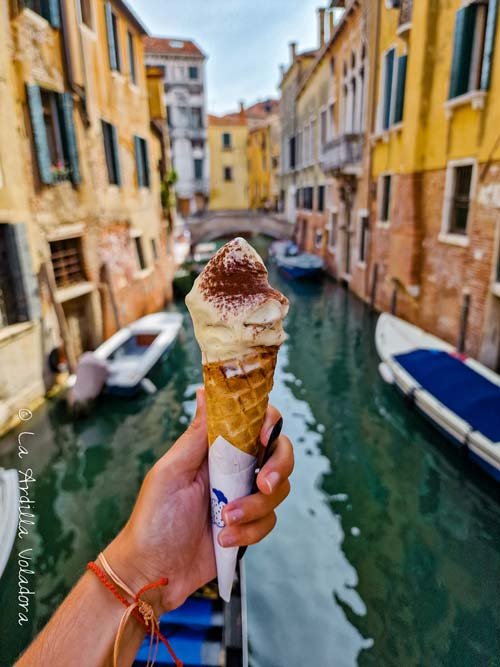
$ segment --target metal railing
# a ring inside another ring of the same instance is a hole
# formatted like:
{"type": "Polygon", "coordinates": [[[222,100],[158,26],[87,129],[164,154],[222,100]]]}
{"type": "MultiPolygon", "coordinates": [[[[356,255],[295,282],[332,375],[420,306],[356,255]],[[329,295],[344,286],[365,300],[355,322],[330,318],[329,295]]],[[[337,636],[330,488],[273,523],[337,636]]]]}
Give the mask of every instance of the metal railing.
{"type": "Polygon", "coordinates": [[[355,134],[344,134],[333,139],[324,145],[322,150],[320,159],[321,167],[324,171],[333,171],[340,170],[348,166],[354,166],[359,164],[362,160],[363,138],[362,134],[357,133],[355,134]]]}

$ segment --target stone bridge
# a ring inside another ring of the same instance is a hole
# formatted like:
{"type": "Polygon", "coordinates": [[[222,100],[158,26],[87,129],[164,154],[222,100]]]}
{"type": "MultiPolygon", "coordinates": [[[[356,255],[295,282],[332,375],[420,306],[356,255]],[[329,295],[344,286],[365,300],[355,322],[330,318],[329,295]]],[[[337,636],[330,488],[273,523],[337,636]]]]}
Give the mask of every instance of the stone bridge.
{"type": "Polygon", "coordinates": [[[187,223],[191,233],[192,244],[213,241],[221,237],[254,234],[261,234],[276,239],[290,239],[293,233],[293,225],[287,222],[283,216],[278,214],[269,214],[252,211],[210,211],[201,216],[194,216],[187,219],[187,223]]]}

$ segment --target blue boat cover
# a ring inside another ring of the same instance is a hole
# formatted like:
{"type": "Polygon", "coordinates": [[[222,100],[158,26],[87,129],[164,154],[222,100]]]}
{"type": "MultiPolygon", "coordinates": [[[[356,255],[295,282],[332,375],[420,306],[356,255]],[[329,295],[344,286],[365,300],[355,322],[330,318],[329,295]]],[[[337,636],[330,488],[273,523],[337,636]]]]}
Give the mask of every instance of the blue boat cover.
{"type": "Polygon", "coordinates": [[[458,416],[470,424],[473,429],[481,433],[493,442],[500,442],[500,387],[491,382],[468,366],[458,358],[440,350],[426,349],[418,349],[411,352],[394,356],[395,360],[427,391],[458,416]]]}
{"type": "MultiPolygon", "coordinates": [[[[194,667],[203,666],[202,649],[206,636],[204,632],[191,631],[191,632],[166,636],[174,652],[186,667],[194,667]]],[[[160,642],[156,656],[156,663],[157,667],[175,664],[164,644],[160,642]]],[[[134,665],[141,667],[147,663],[149,648],[149,636],[143,642],[136,656],[134,665]]]]}
{"type": "Polygon", "coordinates": [[[213,602],[205,598],[196,598],[192,597],[187,599],[185,603],[180,607],[168,613],[161,616],[160,621],[162,628],[173,625],[180,625],[201,628],[208,628],[212,626],[212,620],[213,602]]]}

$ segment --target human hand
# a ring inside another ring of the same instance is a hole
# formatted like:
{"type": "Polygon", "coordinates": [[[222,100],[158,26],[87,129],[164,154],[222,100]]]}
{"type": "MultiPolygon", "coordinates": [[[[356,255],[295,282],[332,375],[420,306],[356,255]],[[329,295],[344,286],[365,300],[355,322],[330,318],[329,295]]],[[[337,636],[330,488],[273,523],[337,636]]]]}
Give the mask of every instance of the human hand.
{"type": "MultiPolygon", "coordinates": [[[[161,590],[148,593],[158,613],[176,608],[194,591],[214,578],[216,573],[209,508],[208,451],[205,394],[201,388],[197,393],[197,409],[195,417],[188,429],[147,474],[132,513],[125,527],[104,552],[112,568],[135,591],[163,576],[169,579],[169,585],[161,590]]],[[[273,453],[257,476],[258,493],[234,501],[225,507],[222,516],[226,526],[219,535],[219,541],[224,547],[253,544],[264,538],[273,528],[276,522],[275,509],[288,495],[290,488],[288,478],[293,468],[293,450],[288,438],[280,435],[273,453]]],[[[269,405],[261,432],[261,443],[266,447],[273,429],[281,417],[276,409],[269,405]]]]}

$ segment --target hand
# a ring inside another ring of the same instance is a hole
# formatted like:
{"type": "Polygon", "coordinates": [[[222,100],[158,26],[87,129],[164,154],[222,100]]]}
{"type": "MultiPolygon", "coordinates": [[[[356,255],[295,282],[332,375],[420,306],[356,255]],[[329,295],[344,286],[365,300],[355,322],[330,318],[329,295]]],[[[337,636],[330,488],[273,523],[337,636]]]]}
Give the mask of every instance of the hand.
{"type": "MultiPolygon", "coordinates": [[[[170,583],[160,591],[151,591],[148,595],[159,613],[173,609],[181,605],[190,594],[216,576],[209,508],[208,452],[205,397],[204,389],[197,391],[197,410],[194,420],[187,430],[164,456],[156,463],[146,476],[131,516],[122,531],[106,549],[105,554],[112,568],[135,591],[161,577],[168,577],[170,583]]],[[[218,536],[222,546],[248,545],[260,541],[272,530],[276,522],[274,510],[288,495],[290,488],[288,478],[293,468],[293,453],[290,441],[284,436],[280,436],[273,454],[257,476],[258,493],[232,502],[224,508],[223,519],[227,525],[218,536]]],[[[266,446],[274,427],[281,417],[276,409],[269,405],[261,433],[261,443],[266,446]]]]}

